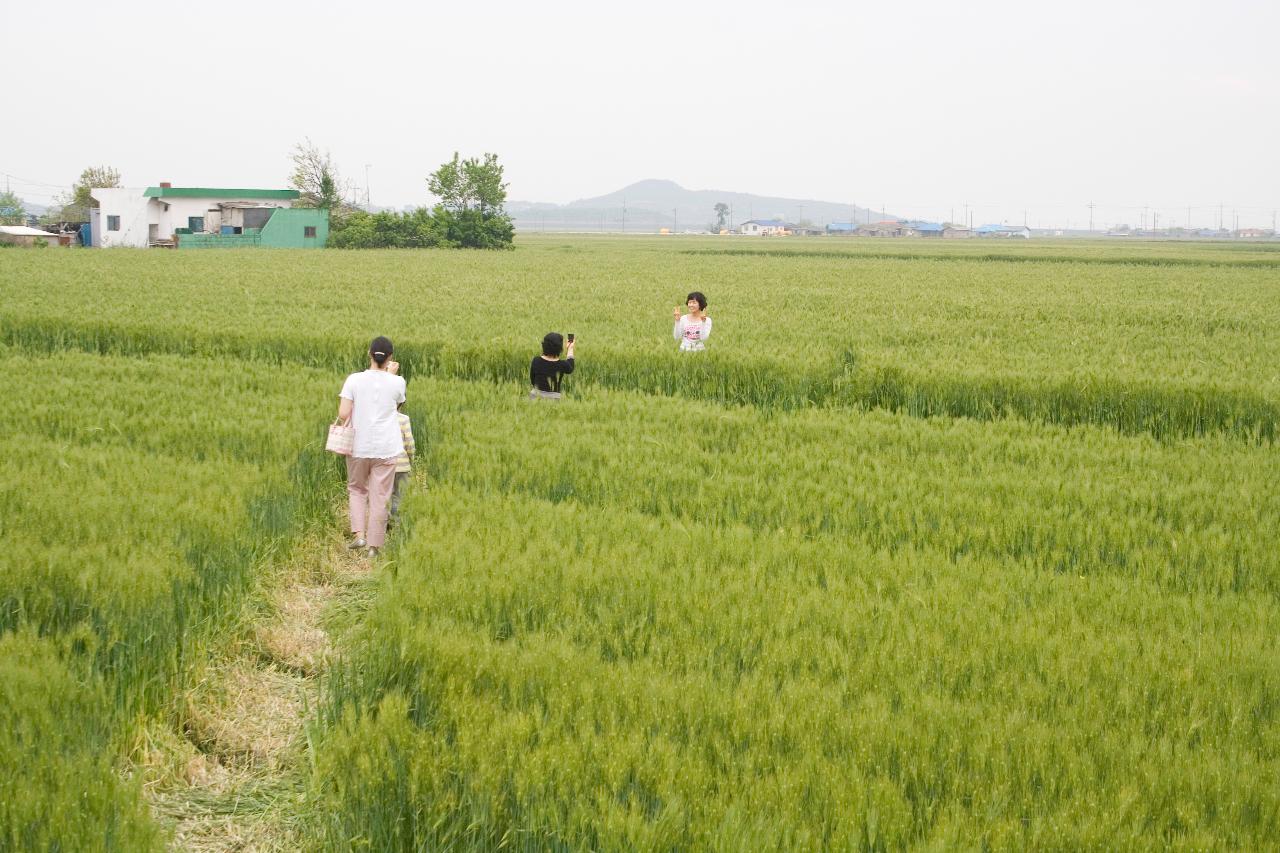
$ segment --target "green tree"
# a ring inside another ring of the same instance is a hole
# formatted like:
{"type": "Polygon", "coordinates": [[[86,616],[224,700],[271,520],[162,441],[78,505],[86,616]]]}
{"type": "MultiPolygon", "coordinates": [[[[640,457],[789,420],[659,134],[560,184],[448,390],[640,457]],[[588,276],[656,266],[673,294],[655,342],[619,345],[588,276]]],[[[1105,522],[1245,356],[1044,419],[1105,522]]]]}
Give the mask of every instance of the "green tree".
{"type": "Polygon", "coordinates": [[[716,230],[718,231],[726,229],[726,225],[730,209],[726,203],[721,202],[716,204],[714,208],[717,218],[716,230]]]}
{"type": "Polygon", "coordinates": [[[439,198],[442,205],[454,213],[461,213],[474,210],[483,215],[502,213],[505,204],[507,184],[503,182],[503,168],[498,162],[496,154],[485,153],[483,159],[471,158],[462,161],[456,151],[451,160],[443,164],[428,177],[428,190],[439,198]]]}
{"type": "Polygon", "coordinates": [[[21,225],[26,223],[26,213],[23,201],[10,191],[0,192],[0,224],[7,225],[21,225]]]}
{"type": "Polygon", "coordinates": [[[504,209],[507,185],[503,180],[504,173],[496,154],[487,153],[481,158],[462,159],[456,151],[451,160],[442,165],[427,178],[428,190],[440,200],[433,212],[435,223],[434,233],[441,237],[441,245],[455,245],[468,248],[509,248],[513,243],[514,225],[504,209]]]}
{"type": "Polygon", "coordinates": [[[459,155],[456,151],[451,161],[444,163],[427,178],[429,192],[440,200],[439,204],[451,211],[461,211],[466,209],[469,202],[465,186],[465,178],[459,155]]]}

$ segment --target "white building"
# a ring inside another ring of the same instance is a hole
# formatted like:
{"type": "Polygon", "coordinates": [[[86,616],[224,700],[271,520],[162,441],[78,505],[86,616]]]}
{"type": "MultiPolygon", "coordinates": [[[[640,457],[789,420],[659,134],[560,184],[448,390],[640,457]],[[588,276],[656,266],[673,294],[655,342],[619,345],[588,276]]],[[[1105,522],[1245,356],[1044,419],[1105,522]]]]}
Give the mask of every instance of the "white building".
{"type": "Polygon", "coordinates": [[[91,216],[92,245],[96,247],[132,247],[145,248],[160,241],[171,241],[180,228],[192,233],[237,234],[246,228],[262,228],[274,209],[289,208],[300,195],[296,190],[245,189],[175,187],[163,182],[159,187],[137,188],[96,188],[91,190],[92,197],[100,203],[91,216]]]}
{"type": "Polygon", "coordinates": [[[782,220],[750,220],[739,226],[739,232],[744,235],[760,236],[779,235],[788,233],[788,225],[782,220]]]}

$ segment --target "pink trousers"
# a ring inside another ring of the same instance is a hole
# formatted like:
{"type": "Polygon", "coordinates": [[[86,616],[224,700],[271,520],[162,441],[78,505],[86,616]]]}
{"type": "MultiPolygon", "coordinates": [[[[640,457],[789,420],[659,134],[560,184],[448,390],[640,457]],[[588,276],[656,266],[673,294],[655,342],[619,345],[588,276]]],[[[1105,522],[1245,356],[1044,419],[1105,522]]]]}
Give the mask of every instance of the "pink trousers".
{"type": "Polygon", "coordinates": [[[347,457],[349,508],[352,533],[363,532],[369,546],[379,548],[384,545],[388,513],[388,503],[393,489],[397,457],[382,459],[347,457]]]}

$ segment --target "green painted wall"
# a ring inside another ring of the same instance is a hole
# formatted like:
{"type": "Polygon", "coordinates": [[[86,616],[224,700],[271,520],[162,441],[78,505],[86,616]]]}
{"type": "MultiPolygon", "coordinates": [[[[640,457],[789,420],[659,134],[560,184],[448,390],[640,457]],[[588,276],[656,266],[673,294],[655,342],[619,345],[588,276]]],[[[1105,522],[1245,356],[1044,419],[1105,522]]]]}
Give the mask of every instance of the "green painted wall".
{"type": "Polygon", "coordinates": [[[319,209],[290,209],[282,208],[276,210],[261,230],[251,230],[241,235],[201,234],[182,234],[178,236],[178,249],[267,247],[280,248],[324,248],[329,232],[328,210],[319,209]],[[315,228],[315,237],[305,236],[307,226],[315,228]]]}
{"type": "Polygon", "coordinates": [[[329,231],[329,219],[327,210],[310,208],[277,209],[263,228],[261,234],[261,245],[280,248],[321,248],[325,246],[329,231]],[[316,236],[308,238],[304,236],[306,227],[314,227],[316,236]]]}

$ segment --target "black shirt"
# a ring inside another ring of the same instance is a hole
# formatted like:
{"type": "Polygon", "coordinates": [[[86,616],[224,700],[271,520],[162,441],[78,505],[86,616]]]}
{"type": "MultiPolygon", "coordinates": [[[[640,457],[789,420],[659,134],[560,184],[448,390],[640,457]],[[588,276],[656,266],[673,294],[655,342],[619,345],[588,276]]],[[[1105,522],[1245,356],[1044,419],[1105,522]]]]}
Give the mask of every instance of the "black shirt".
{"type": "Polygon", "coordinates": [[[572,373],[574,369],[574,359],[571,357],[564,360],[550,361],[538,356],[533,358],[530,368],[530,382],[533,387],[546,392],[560,392],[561,375],[572,373]]]}

